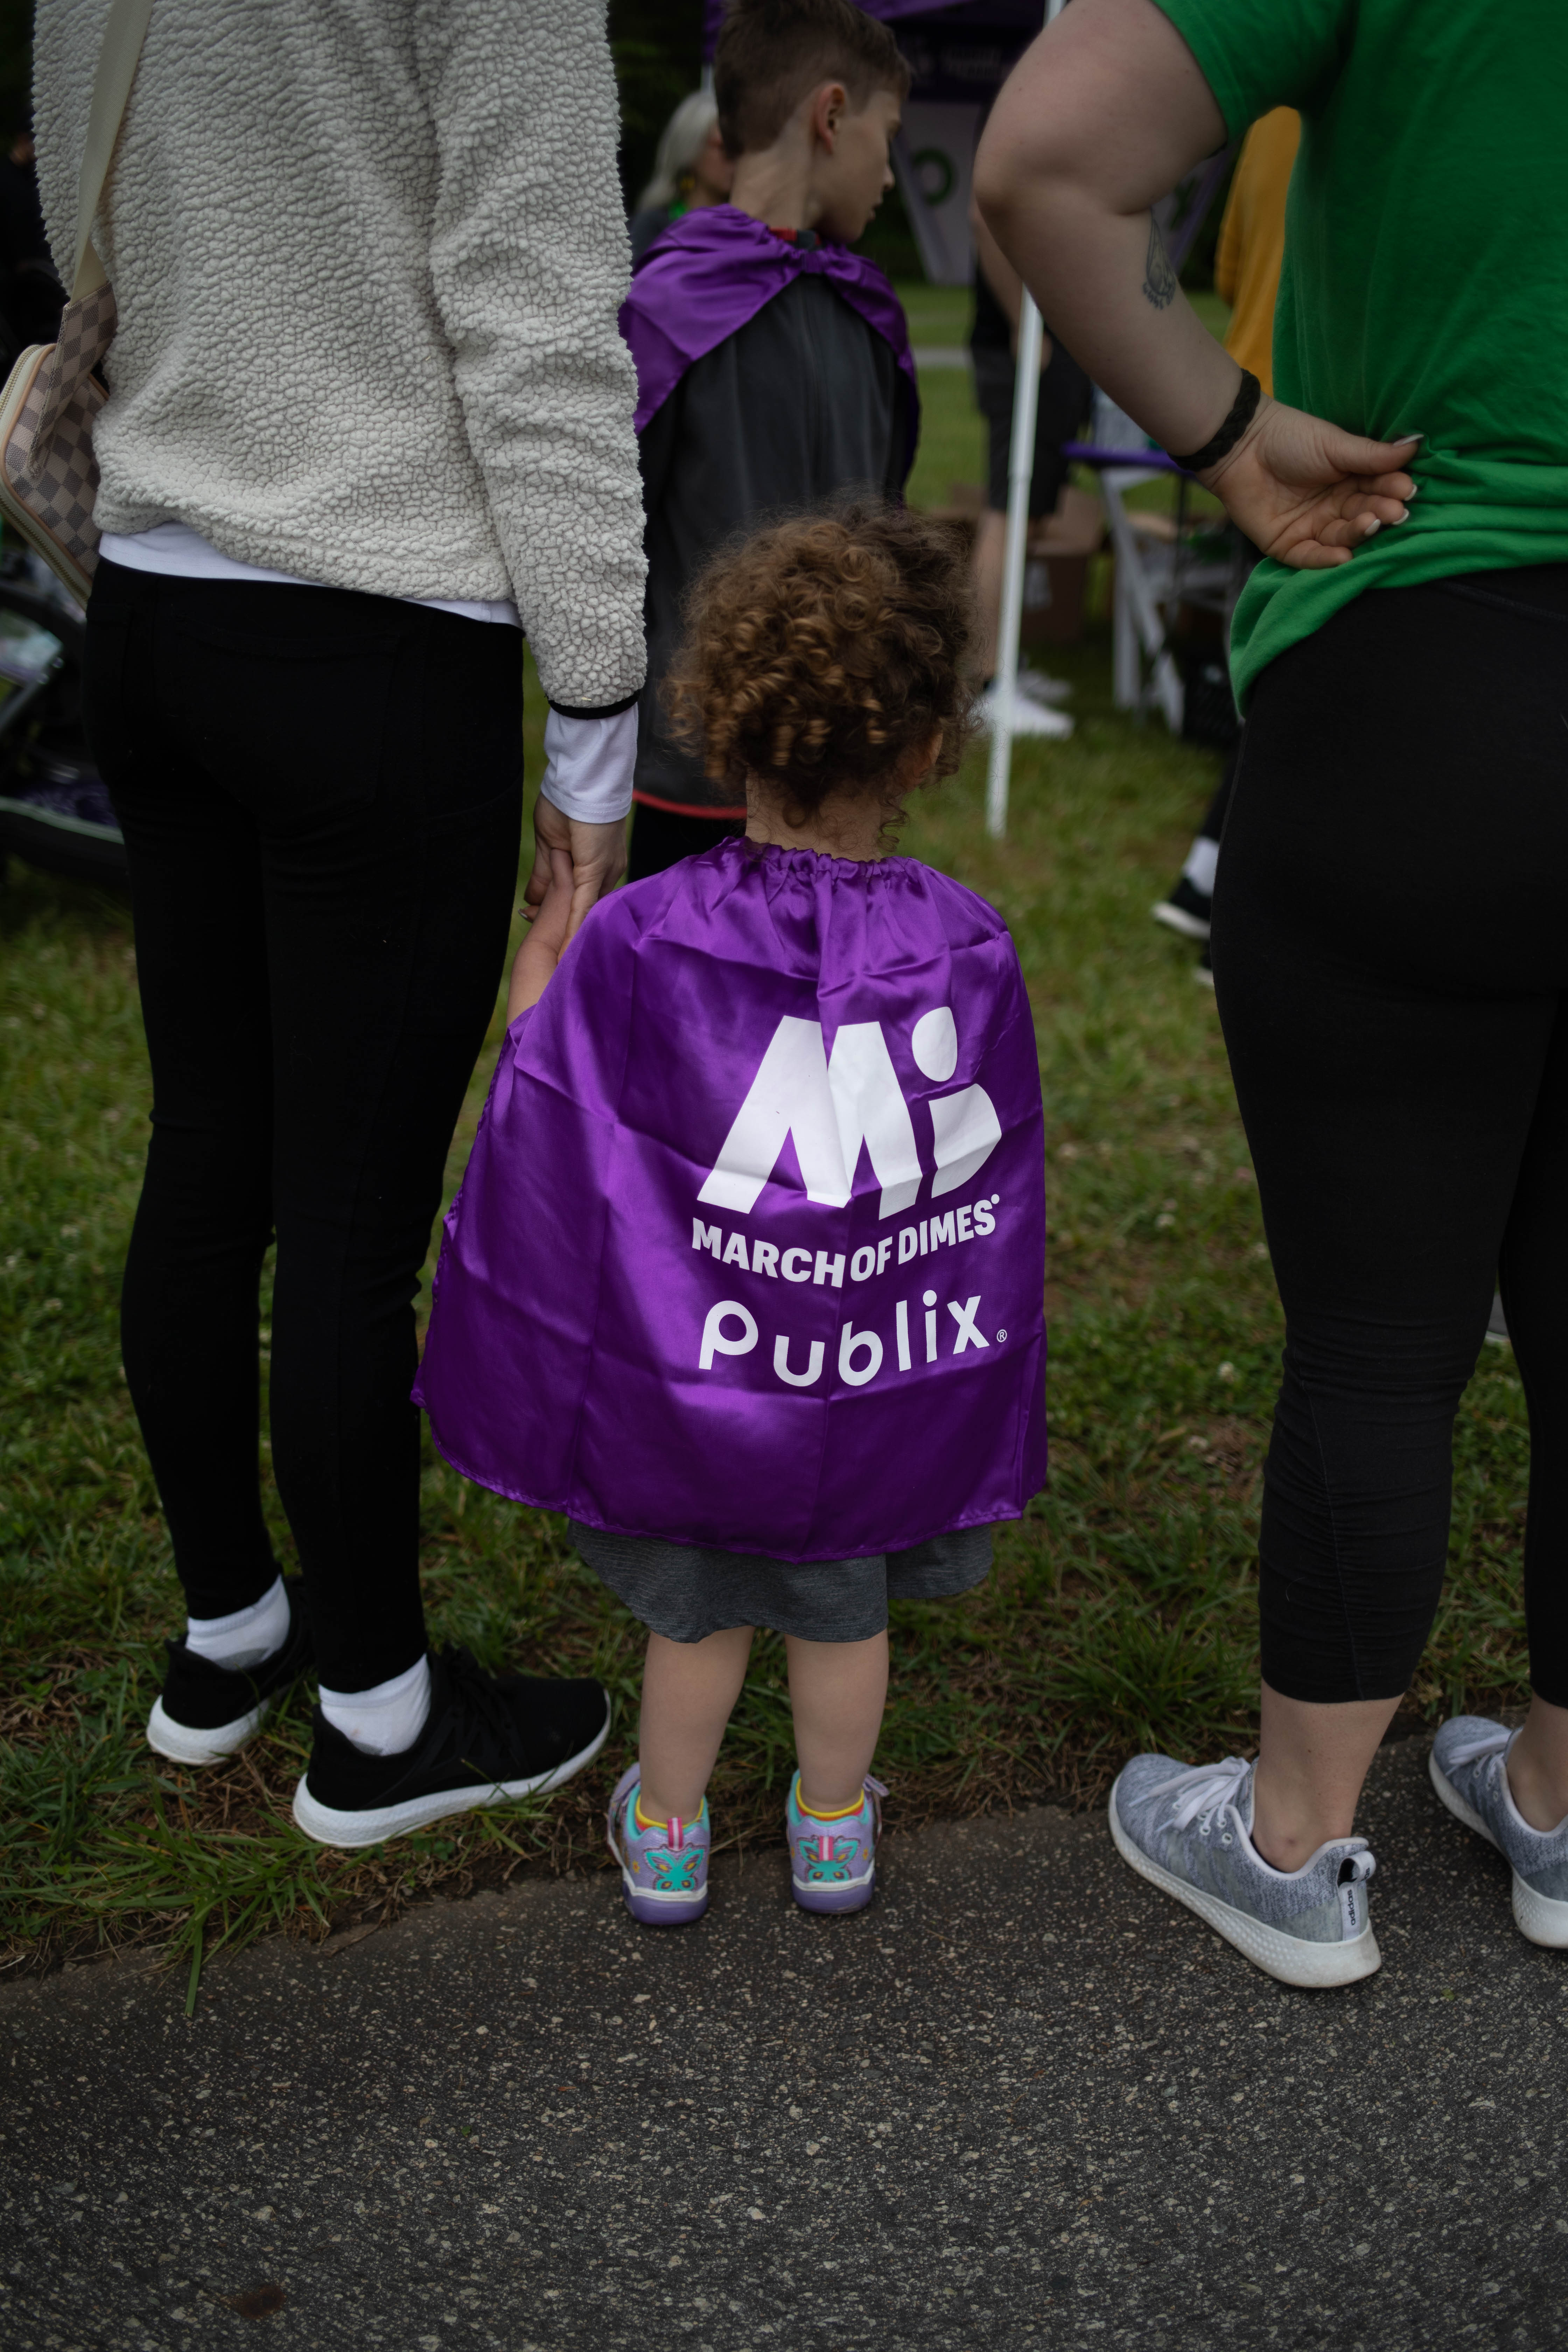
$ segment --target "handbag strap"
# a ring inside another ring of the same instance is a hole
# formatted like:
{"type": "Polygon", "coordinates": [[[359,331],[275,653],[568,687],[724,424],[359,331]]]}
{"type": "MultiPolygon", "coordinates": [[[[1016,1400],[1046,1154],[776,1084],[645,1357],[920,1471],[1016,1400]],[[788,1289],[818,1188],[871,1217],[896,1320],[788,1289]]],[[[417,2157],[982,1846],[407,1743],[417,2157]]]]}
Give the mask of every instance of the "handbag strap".
{"type": "Polygon", "coordinates": [[[73,302],[107,283],[106,274],[90,237],[153,9],[153,0],[112,0],[105,26],[93,88],[81,168],[70,299],[73,302]]]}

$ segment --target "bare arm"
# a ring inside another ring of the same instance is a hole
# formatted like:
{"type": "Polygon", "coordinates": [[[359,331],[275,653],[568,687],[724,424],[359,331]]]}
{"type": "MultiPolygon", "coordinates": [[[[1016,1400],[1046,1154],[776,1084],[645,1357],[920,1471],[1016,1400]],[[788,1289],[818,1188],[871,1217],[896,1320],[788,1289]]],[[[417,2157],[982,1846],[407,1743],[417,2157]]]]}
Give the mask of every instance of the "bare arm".
{"type": "Polygon", "coordinates": [[[1239,161],[1217,239],[1214,267],[1215,287],[1223,300],[1234,306],[1239,283],[1242,236],[1240,189],[1245,163],[1245,152],[1239,161]]]}
{"type": "MultiPolygon", "coordinates": [[[[1151,215],[1151,206],[1226,136],[1219,108],[1189,48],[1153,0],[1076,0],[1028,51],[995,104],[977,158],[974,192],[987,224],[1058,332],[1096,382],[1167,449],[1199,450],[1220,428],[1241,386],[1241,370],[1201,323],[1179,287],[1151,215]]],[[[1265,399],[1237,446],[1202,476],[1257,545],[1300,569],[1342,563],[1359,542],[1384,524],[1403,520],[1414,485],[1396,467],[1413,454],[1413,443],[1376,444],[1265,399]]]]}
{"type": "Polygon", "coordinates": [[[977,158],[974,187],[983,215],[1066,342],[1104,391],[1167,446],[1194,450],[1211,436],[1235,397],[1238,372],[1194,315],[1174,279],[1153,229],[1149,209],[1197,162],[1225,143],[1224,121],[1189,49],[1152,0],[1077,0],[1026,55],[997,100],[977,158]]]}
{"type": "Polygon", "coordinates": [[[574,898],[574,868],[570,853],[558,848],[546,854],[547,872],[541,901],[518,951],[510,976],[507,1013],[508,1025],[539,1002],[550,982],[569,942],[574,898]]]}

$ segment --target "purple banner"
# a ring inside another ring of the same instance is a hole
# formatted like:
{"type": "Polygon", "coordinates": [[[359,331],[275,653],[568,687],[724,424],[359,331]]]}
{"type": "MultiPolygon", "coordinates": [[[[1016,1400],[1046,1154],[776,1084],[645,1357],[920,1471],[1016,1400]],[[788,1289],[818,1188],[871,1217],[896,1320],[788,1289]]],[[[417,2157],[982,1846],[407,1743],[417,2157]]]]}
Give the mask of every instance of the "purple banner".
{"type": "MultiPolygon", "coordinates": [[[[976,26],[1037,31],[1044,22],[1044,0],[858,0],[866,14],[891,24],[913,19],[936,17],[962,31],[976,26]]],[[[711,58],[729,4],[729,0],[707,0],[704,54],[711,58]]]]}

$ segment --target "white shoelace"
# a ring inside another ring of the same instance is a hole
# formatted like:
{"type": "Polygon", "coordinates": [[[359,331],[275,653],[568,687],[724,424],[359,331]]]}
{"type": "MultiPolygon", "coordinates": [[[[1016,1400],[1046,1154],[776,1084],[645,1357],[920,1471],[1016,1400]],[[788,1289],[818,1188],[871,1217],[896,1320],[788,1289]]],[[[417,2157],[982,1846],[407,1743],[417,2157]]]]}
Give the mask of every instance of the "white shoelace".
{"type": "MultiPolygon", "coordinates": [[[[1243,1820],[1237,1799],[1252,1767],[1249,1762],[1230,1756],[1215,1765],[1188,1768],[1148,1791],[1153,1799],[1181,1791],[1167,1818],[1166,1826],[1181,1831],[1197,1821],[1203,1828],[1208,1817],[1229,1813],[1250,1845],[1250,1826],[1243,1820]]],[[[1357,1883],[1370,1878],[1376,1867],[1373,1853],[1363,1848],[1344,1857],[1357,1883]]],[[[1266,1871],[1275,1868],[1259,1854],[1255,1857],[1266,1871]]]]}
{"type": "Polygon", "coordinates": [[[1183,1792],[1168,1816],[1168,1826],[1184,1830],[1201,1815],[1223,1809],[1236,1811],[1238,1823],[1244,1827],[1236,1801],[1251,1768],[1249,1762],[1228,1757],[1216,1765],[1188,1768],[1148,1791],[1152,1797],[1161,1797],[1178,1790],[1183,1792]]]}

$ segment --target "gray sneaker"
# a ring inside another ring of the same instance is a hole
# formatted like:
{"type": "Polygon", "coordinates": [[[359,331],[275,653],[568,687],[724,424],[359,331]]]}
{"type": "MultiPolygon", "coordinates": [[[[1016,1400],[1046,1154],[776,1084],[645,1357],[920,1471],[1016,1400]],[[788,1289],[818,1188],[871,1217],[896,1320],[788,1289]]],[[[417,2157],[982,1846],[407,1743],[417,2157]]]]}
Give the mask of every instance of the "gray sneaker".
{"type": "Polygon", "coordinates": [[[1514,1802],[1507,1774],[1507,1755],[1517,1734],[1490,1720],[1462,1716],[1450,1719],[1436,1733],[1430,1757],[1430,1777],[1440,1801],[1456,1817],[1493,1843],[1512,1867],[1512,1912],[1520,1931],[1533,1943],[1553,1948],[1568,1948],[1568,1819],[1548,1832],[1538,1831],[1524,1821],[1514,1802]]]}
{"type": "Polygon", "coordinates": [[[1296,1987],[1319,1988],[1344,1985],[1369,1975],[1382,1964],[1364,1887],[1376,1864],[1364,1839],[1354,1837],[1328,1841],[1296,1873],[1279,1873],[1252,1845],[1252,1766],[1232,1758],[1211,1767],[1186,1767],[1163,1755],[1137,1756],[1123,1769],[1110,1795],[1110,1825],[1117,1849],[1133,1870],[1186,1906],[1269,1976],[1296,1987]]]}

